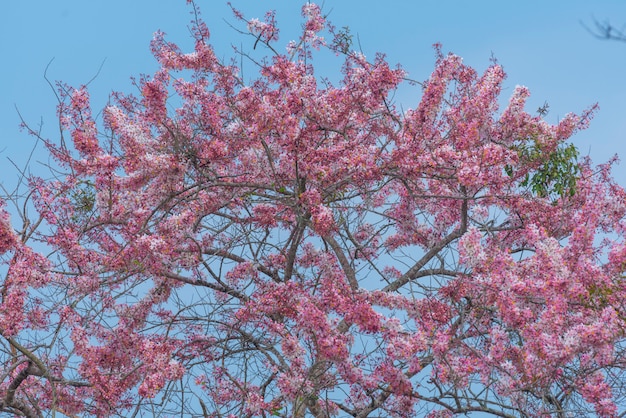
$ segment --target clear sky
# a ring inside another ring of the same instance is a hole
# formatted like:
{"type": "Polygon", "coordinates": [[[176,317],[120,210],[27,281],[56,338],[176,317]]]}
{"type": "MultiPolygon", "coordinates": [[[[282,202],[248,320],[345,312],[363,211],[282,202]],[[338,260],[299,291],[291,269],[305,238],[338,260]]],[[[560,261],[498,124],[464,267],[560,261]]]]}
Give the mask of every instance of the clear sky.
{"type": "MultiPolygon", "coordinates": [[[[444,52],[452,51],[481,71],[488,66],[493,54],[509,75],[504,85],[503,104],[517,83],[528,86],[533,94],[527,109],[533,112],[546,101],[551,106],[547,120],[553,123],[569,111],[580,112],[597,101],[601,108],[588,130],[577,135],[574,141],[583,154],[590,154],[596,163],[603,162],[618,152],[625,161],[614,171],[618,181],[626,187],[626,43],[602,41],[592,37],[580,23],[592,26],[594,17],[601,21],[608,19],[619,28],[626,23],[626,2],[616,0],[510,1],[392,0],[384,1],[326,0],[320,3],[337,27],[349,26],[367,56],[372,57],[376,51],[386,53],[391,63],[401,63],[413,79],[425,80],[434,67],[433,42],[443,43],[444,52]]],[[[58,138],[55,110],[55,97],[43,77],[46,66],[54,58],[47,73],[50,80],[62,80],[72,85],[80,85],[92,79],[104,61],[100,74],[89,86],[96,110],[105,104],[111,90],[129,92],[132,88],[130,77],[153,72],[157,65],[148,51],[153,32],[160,29],[169,34],[168,38],[188,48],[192,46],[188,36],[189,8],[184,0],[34,0],[4,2],[0,16],[0,55],[4,64],[0,65],[0,181],[13,182],[16,174],[6,157],[23,163],[33,142],[20,128],[16,106],[26,121],[35,126],[43,122],[43,135],[52,139],[58,138]]],[[[227,23],[237,24],[224,0],[196,0],[212,33],[211,39],[221,57],[229,57],[232,43],[251,49],[250,40],[239,36],[227,23]]],[[[230,0],[249,17],[261,17],[266,9],[275,9],[281,28],[281,45],[295,37],[302,1],[274,1],[230,0]]],[[[406,109],[418,105],[420,93],[418,88],[406,86],[396,95],[396,101],[406,109]]],[[[340,62],[336,60],[323,70],[330,74],[338,71],[340,62]]]]}

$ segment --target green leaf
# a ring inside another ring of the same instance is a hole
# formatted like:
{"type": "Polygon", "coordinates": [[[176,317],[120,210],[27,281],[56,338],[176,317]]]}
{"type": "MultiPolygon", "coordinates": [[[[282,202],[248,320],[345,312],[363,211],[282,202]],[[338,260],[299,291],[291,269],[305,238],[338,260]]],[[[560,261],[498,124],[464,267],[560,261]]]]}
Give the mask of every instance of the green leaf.
{"type": "MultiPolygon", "coordinates": [[[[572,144],[562,144],[554,151],[546,156],[546,153],[534,138],[530,138],[515,147],[521,160],[525,164],[531,164],[543,161],[533,172],[527,174],[519,185],[529,188],[537,196],[544,198],[550,197],[556,200],[563,197],[576,195],[576,185],[580,172],[578,161],[579,150],[572,144]]],[[[513,178],[513,168],[505,165],[504,169],[508,176],[513,178]]]]}

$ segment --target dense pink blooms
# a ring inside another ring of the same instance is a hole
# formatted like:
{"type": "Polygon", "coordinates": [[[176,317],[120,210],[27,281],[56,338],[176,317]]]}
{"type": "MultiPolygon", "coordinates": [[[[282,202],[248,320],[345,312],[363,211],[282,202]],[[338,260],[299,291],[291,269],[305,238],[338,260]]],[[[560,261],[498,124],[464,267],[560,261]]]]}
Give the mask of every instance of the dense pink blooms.
{"type": "Polygon", "coordinates": [[[530,90],[517,86],[503,110],[498,108],[505,72],[495,63],[481,74],[438,47],[435,68],[405,112],[396,108],[391,99],[407,73],[388,64],[382,54],[369,59],[350,50],[347,37],[329,25],[319,5],[308,3],[302,7],[302,32],[281,55],[274,12],[250,20],[237,10],[235,15],[252,35],[247,50],[276,52],[268,59],[255,59],[259,73],[243,76],[214,55],[206,25],[194,17],[192,50],[186,53],[157,31],[150,47],[161,68],[137,80],[137,95],[116,94],[98,118],[93,115],[87,89],[60,86],[59,114],[66,141],[45,141],[56,166],[53,176],[29,179],[24,218],[24,226],[11,224],[7,211],[0,206],[0,256],[3,281],[0,297],[0,412],[16,415],[121,416],[327,417],[332,416],[448,417],[476,413],[504,416],[614,416],[624,409],[624,331],[626,327],[626,192],[610,177],[610,163],[597,167],[588,160],[577,161],[564,141],[588,124],[592,112],[566,115],[555,126],[523,109],[530,90]],[[319,79],[314,71],[315,50],[326,47],[343,56],[340,83],[319,79]],[[332,47],[325,42],[326,35],[336,36],[332,47]]]}
{"type": "Polygon", "coordinates": [[[9,250],[13,249],[17,242],[17,237],[10,223],[9,215],[3,208],[4,202],[0,200],[0,254],[2,254],[9,250]]]}

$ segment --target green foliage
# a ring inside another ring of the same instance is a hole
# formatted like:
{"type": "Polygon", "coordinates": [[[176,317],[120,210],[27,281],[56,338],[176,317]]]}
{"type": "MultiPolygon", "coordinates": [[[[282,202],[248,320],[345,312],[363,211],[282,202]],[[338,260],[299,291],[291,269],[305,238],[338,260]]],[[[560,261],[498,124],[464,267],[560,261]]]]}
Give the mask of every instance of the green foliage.
{"type": "MultiPolygon", "coordinates": [[[[527,173],[521,183],[522,187],[529,187],[534,194],[542,198],[551,197],[556,199],[568,196],[573,196],[576,192],[576,185],[580,172],[578,162],[579,150],[572,144],[562,144],[546,158],[545,153],[541,146],[534,139],[517,146],[516,149],[521,160],[525,163],[534,163],[539,161],[543,161],[541,165],[532,173],[527,173]]],[[[513,177],[514,172],[512,167],[508,165],[504,169],[509,176],[513,177]]]]}

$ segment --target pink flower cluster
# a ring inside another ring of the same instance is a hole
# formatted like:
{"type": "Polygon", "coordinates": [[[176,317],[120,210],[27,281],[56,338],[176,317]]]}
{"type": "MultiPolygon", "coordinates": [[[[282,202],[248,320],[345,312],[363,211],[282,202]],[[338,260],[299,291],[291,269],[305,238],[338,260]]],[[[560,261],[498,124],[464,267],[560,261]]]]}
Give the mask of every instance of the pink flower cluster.
{"type": "Polygon", "coordinates": [[[15,233],[11,225],[9,215],[3,208],[4,202],[0,200],[0,255],[14,248],[17,243],[17,238],[15,233]]]}
{"type": "MultiPolygon", "coordinates": [[[[501,112],[498,105],[506,73],[495,63],[480,73],[438,47],[436,64],[414,109],[399,111],[392,97],[407,75],[403,68],[391,66],[381,53],[370,58],[349,51],[349,33],[343,33],[343,47],[327,46],[322,35],[336,33],[317,4],[305,4],[301,36],[289,44],[290,52],[262,59],[254,81],[217,57],[208,42],[209,32],[192,1],[194,47],[187,53],[157,31],[150,46],[160,67],[153,75],[138,78],[136,95],[115,94],[101,121],[92,114],[88,89],[61,86],[60,118],[71,144],[45,142],[60,171],[54,180],[30,178],[27,208],[39,214],[19,237],[0,206],[0,254],[5,274],[0,291],[0,333],[3,339],[0,409],[27,416],[52,414],[101,416],[143,414],[216,416],[342,416],[443,417],[474,413],[535,416],[594,413],[610,418],[623,408],[623,382],[614,377],[624,372],[626,315],[626,192],[610,177],[610,164],[598,167],[568,155],[567,138],[587,125],[592,112],[564,117],[556,126],[523,110],[530,91],[518,86],[501,112]],[[320,79],[314,69],[316,47],[343,52],[339,83],[320,79]],[[575,185],[564,193],[561,184],[575,185]]],[[[278,30],[273,11],[261,19],[248,19],[234,11],[252,35],[247,52],[260,42],[277,52],[278,30]]]]}

